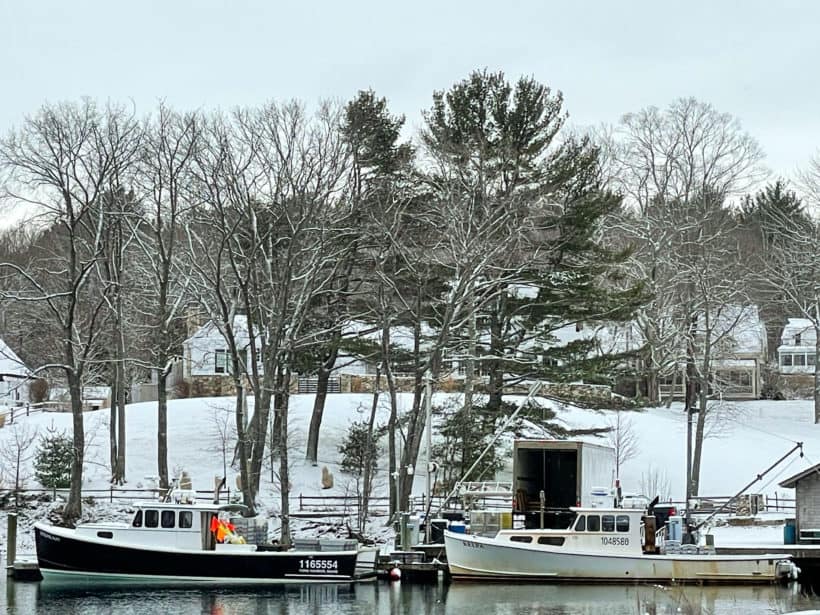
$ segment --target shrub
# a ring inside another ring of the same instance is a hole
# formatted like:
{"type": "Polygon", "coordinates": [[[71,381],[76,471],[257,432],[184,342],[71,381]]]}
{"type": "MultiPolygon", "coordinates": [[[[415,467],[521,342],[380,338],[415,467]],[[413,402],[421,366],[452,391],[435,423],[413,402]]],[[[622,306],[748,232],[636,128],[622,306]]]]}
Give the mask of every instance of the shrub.
{"type": "Polygon", "coordinates": [[[32,381],[29,388],[29,398],[32,403],[41,403],[47,400],[49,389],[48,383],[45,379],[37,378],[32,381]]]}

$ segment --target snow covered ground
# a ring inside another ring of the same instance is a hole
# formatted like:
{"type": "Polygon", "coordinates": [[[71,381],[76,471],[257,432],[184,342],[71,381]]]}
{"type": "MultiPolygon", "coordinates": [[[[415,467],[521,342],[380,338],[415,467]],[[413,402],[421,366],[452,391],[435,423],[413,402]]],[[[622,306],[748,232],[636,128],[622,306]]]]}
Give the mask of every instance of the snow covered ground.
{"type": "MultiPolygon", "coordinates": [[[[725,404],[719,424],[714,426],[705,446],[700,492],[705,495],[723,496],[735,493],[799,441],[804,442],[804,457],[794,455],[749,490],[753,492],[793,497],[793,491],[777,487],[779,481],[820,461],[820,427],[814,424],[811,400],[793,401],[759,401],[725,404]]],[[[352,422],[366,419],[371,401],[370,395],[342,394],[328,396],[320,442],[318,468],[304,461],[305,442],[314,395],[294,395],[291,406],[290,448],[294,465],[291,478],[292,495],[341,495],[349,491],[351,480],[338,469],[338,447],[352,422]],[[335,477],[333,490],[321,490],[321,466],[327,466],[335,477]]],[[[169,445],[169,467],[175,475],[184,469],[192,476],[194,489],[212,489],[214,476],[223,475],[220,426],[232,424],[232,397],[173,400],[169,405],[168,435],[169,445]]],[[[678,403],[669,408],[654,408],[628,414],[637,445],[637,454],[623,465],[621,477],[625,492],[642,492],[649,474],[666,480],[672,499],[683,500],[685,464],[685,417],[678,403]]],[[[147,477],[156,474],[156,403],[141,403],[128,406],[126,420],[128,438],[126,470],[129,487],[148,487],[147,477]]],[[[107,449],[108,409],[84,414],[89,445],[84,476],[85,489],[108,488],[107,449]]],[[[5,446],[16,428],[44,431],[50,427],[70,433],[71,414],[47,413],[23,417],[0,429],[0,446],[5,446]]],[[[606,426],[615,412],[583,409],[543,401],[558,410],[558,421],[567,428],[578,429],[606,426]]],[[[782,526],[716,529],[716,541],[782,543],[782,526]]],[[[263,477],[260,499],[263,510],[273,517],[278,511],[278,492],[267,471],[263,477]]],[[[86,509],[96,517],[124,516],[129,507],[123,504],[100,503],[86,509]]],[[[45,516],[48,506],[41,506],[21,518],[21,552],[26,550],[25,534],[33,518],[45,516]]],[[[386,463],[382,461],[375,488],[385,495],[387,488],[386,463]]],[[[416,473],[415,493],[423,492],[426,478],[420,468],[416,473]]],[[[400,395],[401,410],[408,410],[411,402],[411,395],[400,395]]],[[[388,414],[387,407],[380,407],[378,421],[385,424],[388,414]]],[[[381,519],[373,527],[385,540],[381,519]]],[[[585,440],[606,444],[605,439],[586,436],[585,440]]],[[[0,540],[4,544],[5,521],[0,524],[0,540]]],[[[228,473],[231,486],[236,473],[229,468],[228,473]]],[[[36,487],[31,471],[27,486],[36,487]]],[[[436,403],[446,401],[443,393],[435,398],[436,403]]]]}

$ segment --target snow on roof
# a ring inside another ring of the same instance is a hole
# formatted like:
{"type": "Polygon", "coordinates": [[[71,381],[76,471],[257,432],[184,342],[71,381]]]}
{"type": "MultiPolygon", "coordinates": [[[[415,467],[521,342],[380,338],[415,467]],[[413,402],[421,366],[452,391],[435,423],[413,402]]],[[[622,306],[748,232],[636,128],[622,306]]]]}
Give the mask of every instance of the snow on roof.
{"type": "MultiPolygon", "coordinates": [[[[213,320],[209,320],[198,328],[195,332],[182,343],[190,345],[199,340],[203,340],[217,336],[221,338],[223,335],[213,320]]],[[[233,326],[236,338],[239,340],[248,339],[247,326],[247,316],[243,314],[233,316],[233,326]]]]}
{"type": "Polygon", "coordinates": [[[11,348],[0,338],[0,374],[12,374],[25,377],[33,375],[31,371],[11,348]]]}

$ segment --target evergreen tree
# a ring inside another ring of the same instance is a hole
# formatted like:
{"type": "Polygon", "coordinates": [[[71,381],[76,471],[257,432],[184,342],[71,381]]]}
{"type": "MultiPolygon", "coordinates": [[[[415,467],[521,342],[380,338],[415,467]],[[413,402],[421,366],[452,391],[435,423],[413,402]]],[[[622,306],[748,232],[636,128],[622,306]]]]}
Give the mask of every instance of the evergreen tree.
{"type": "Polygon", "coordinates": [[[70,487],[72,461],[74,453],[72,439],[63,432],[58,432],[52,426],[45,435],[41,435],[35,458],[35,475],[40,484],[47,488],[54,489],[62,489],[70,487]]]}
{"type": "Polygon", "coordinates": [[[487,217],[506,211],[510,233],[520,237],[514,248],[500,252],[489,271],[499,272],[496,285],[475,297],[481,336],[487,343],[477,345],[476,354],[483,357],[479,367],[489,378],[489,409],[500,410],[503,387],[530,378],[600,380],[605,363],[588,359],[594,341],[560,344],[554,333],[565,325],[590,321],[618,321],[626,319],[643,298],[639,284],[620,289],[613,283],[626,253],[610,252],[599,243],[602,219],[620,206],[620,198],[600,185],[599,149],[587,139],[557,138],[566,118],[562,95],[526,76],[512,86],[501,73],[491,73],[478,70],[446,92],[436,92],[432,109],[426,115],[425,143],[434,158],[456,178],[457,184],[434,181],[448,190],[461,189],[464,202],[484,204],[474,210],[487,217]]]}

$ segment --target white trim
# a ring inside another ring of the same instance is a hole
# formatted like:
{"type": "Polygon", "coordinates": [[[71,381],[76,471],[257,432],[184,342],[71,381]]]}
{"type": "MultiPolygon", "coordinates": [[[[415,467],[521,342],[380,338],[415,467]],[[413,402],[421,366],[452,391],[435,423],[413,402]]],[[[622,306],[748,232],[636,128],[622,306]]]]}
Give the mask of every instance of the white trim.
{"type": "Polygon", "coordinates": [[[97,573],[93,572],[54,570],[46,568],[40,568],[44,581],[53,582],[68,582],[75,583],[79,580],[85,578],[94,583],[106,582],[114,584],[121,583],[167,584],[171,583],[199,585],[203,584],[234,585],[246,585],[259,584],[270,585],[312,582],[323,583],[348,584],[357,580],[353,577],[348,576],[330,577],[311,575],[291,575],[287,577],[273,578],[209,577],[176,576],[168,575],[142,575],[115,573],[97,573]]]}

